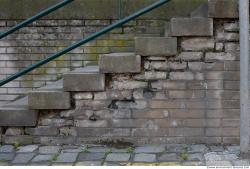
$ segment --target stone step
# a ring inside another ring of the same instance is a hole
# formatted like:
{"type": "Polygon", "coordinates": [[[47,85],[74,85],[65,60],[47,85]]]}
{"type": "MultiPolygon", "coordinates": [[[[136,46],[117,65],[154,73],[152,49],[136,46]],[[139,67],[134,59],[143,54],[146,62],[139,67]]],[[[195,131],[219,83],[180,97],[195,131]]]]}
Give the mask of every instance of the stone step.
{"type": "Polygon", "coordinates": [[[137,55],[146,56],[172,56],[177,54],[177,38],[173,37],[138,37],[136,38],[135,39],[135,52],[137,55]]]}
{"type": "Polygon", "coordinates": [[[141,70],[141,56],[134,53],[112,53],[110,54],[106,54],[100,55],[99,60],[100,73],[139,73],[141,70]]]}
{"type": "Polygon", "coordinates": [[[88,66],[86,67],[77,69],[71,72],[65,73],[63,76],[63,85],[64,91],[70,91],[75,92],[84,91],[104,91],[105,89],[105,75],[99,72],[99,67],[97,66],[88,66]]]}
{"type": "Polygon", "coordinates": [[[56,82],[41,88],[35,91],[32,91],[28,93],[28,104],[30,109],[39,110],[50,110],[48,109],[55,110],[62,110],[71,108],[71,99],[70,94],[69,92],[65,92],[63,91],[62,82],[64,81],[60,80],[56,82]]]}
{"type": "Polygon", "coordinates": [[[195,17],[193,18],[172,18],[171,21],[171,36],[177,36],[175,37],[184,36],[212,36],[213,34],[213,19],[209,18],[195,17]]]}
{"type": "Polygon", "coordinates": [[[0,108],[0,126],[18,127],[22,126],[23,127],[29,127],[36,126],[37,122],[38,112],[35,110],[30,110],[28,107],[28,97],[24,97],[13,102],[7,104],[1,107],[0,108]]]}

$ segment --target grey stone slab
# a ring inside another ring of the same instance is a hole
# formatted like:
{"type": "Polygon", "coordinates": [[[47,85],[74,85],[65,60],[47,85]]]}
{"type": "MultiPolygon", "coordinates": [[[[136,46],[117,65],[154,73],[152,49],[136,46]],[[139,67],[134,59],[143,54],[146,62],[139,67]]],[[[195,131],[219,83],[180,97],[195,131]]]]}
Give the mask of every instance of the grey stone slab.
{"type": "Polygon", "coordinates": [[[103,166],[125,166],[130,165],[130,163],[122,162],[105,162],[104,161],[103,166]]]}
{"type": "Polygon", "coordinates": [[[227,153],[223,155],[224,159],[224,160],[233,161],[239,159],[239,157],[235,154],[227,153]]]}
{"type": "Polygon", "coordinates": [[[193,154],[188,154],[188,160],[191,161],[204,161],[204,158],[202,153],[191,153],[193,154]]]}
{"type": "Polygon", "coordinates": [[[79,148],[75,149],[64,149],[60,152],[65,153],[78,153],[82,152],[83,149],[79,148]]]}
{"type": "Polygon", "coordinates": [[[27,106],[17,106],[13,105],[13,107],[1,107],[0,110],[0,126],[12,126],[16,127],[21,126],[35,126],[37,121],[37,111],[28,109],[27,106]]]}
{"type": "Polygon", "coordinates": [[[175,153],[165,153],[167,154],[163,154],[158,157],[159,162],[171,162],[174,161],[172,162],[178,161],[178,155],[175,153]]]}
{"type": "Polygon", "coordinates": [[[13,160],[14,156],[14,153],[0,153],[0,161],[9,161],[13,160]]]}
{"type": "Polygon", "coordinates": [[[135,38],[135,53],[142,56],[172,56],[177,54],[177,40],[176,38],[164,37],[166,38],[160,37],[137,37],[139,38],[135,38]]]}
{"type": "Polygon", "coordinates": [[[213,20],[209,18],[172,18],[171,21],[171,36],[212,36],[213,34],[213,20]]]}
{"type": "Polygon", "coordinates": [[[208,147],[204,145],[200,145],[198,144],[196,145],[192,145],[188,148],[188,152],[191,153],[197,153],[202,152],[203,153],[207,151],[208,151],[208,147]]]}
{"type": "Polygon", "coordinates": [[[74,163],[76,161],[78,154],[79,153],[60,153],[62,154],[58,154],[60,155],[58,156],[56,161],[54,162],[59,163],[74,163]]]}
{"type": "Polygon", "coordinates": [[[79,156],[78,161],[99,161],[104,159],[105,155],[105,153],[81,153],[79,156]]]}
{"type": "Polygon", "coordinates": [[[235,160],[231,162],[234,164],[232,165],[237,166],[250,166],[250,161],[248,160],[235,160]]]}
{"type": "Polygon", "coordinates": [[[232,166],[232,163],[229,161],[207,161],[206,164],[208,166],[232,166]]]}
{"type": "Polygon", "coordinates": [[[239,17],[238,6],[238,0],[209,0],[208,3],[208,13],[209,17],[214,18],[237,18],[239,17]]]}
{"type": "Polygon", "coordinates": [[[108,151],[110,149],[108,148],[98,147],[94,147],[92,148],[88,148],[88,152],[95,153],[104,153],[108,151]]]}
{"type": "Polygon", "coordinates": [[[18,148],[20,149],[16,152],[19,153],[24,153],[33,152],[37,150],[38,149],[38,145],[28,145],[26,146],[22,146],[18,148]]]}
{"type": "Polygon", "coordinates": [[[114,162],[118,162],[119,161],[120,162],[129,161],[130,157],[130,154],[128,153],[110,153],[112,154],[108,154],[105,161],[114,162]]]}
{"type": "Polygon", "coordinates": [[[240,151],[240,146],[234,145],[236,146],[228,146],[226,147],[229,152],[235,153],[240,151]]]}
{"type": "Polygon", "coordinates": [[[0,153],[10,153],[14,151],[14,146],[10,145],[2,145],[0,148],[0,153]]]}
{"type": "Polygon", "coordinates": [[[47,155],[39,154],[33,158],[31,162],[34,163],[46,162],[50,161],[53,157],[53,155],[49,154],[51,155],[47,155]]]}
{"type": "Polygon", "coordinates": [[[114,53],[110,54],[106,54],[100,55],[99,60],[99,62],[100,72],[105,73],[139,73],[141,70],[141,56],[137,55],[134,53],[114,53]]]}
{"type": "Polygon", "coordinates": [[[143,147],[138,147],[135,149],[135,153],[160,153],[165,151],[165,149],[166,151],[165,146],[141,146],[143,147]]]}
{"type": "Polygon", "coordinates": [[[192,161],[193,162],[188,161],[187,162],[183,162],[182,165],[183,166],[204,166],[206,165],[202,162],[200,162],[192,161]]]}
{"type": "Polygon", "coordinates": [[[224,147],[222,146],[210,146],[210,151],[215,152],[223,152],[224,151],[224,147]]]}
{"type": "Polygon", "coordinates": [[[113,153],[127,153],[129,151],[126,149],[121,149],[113,148],[111,149],[113,153]]]}
{"type": "Polygon", "coordinates": [[[102,165],[102,161],[84,161],[82,162],[78,162],[77,161],[76,166],[101,166],[102,165]]]}
{"type": "Polygon", "coordinates": [[[74,163],[68,163],[65,162],[61,163],[53,163],[52,166],[74,166],[74,163]]]}
{"type": "Polygon", "coordinates": [[[32,162],[27,165],[29,166],[50,166],[51,163],[49,162],[40,162],[34,163],[32,162]]]}
{"type": "Polygon", "coordinates": [[[19,155],[18,153],[12,162],[12,164],[27,164],[35,155],[35,153],[19,153],[19,155]]]}
{"type": "Polygon", "coordinates": [[[99,72],[99,67],[92,67],[90,66],[82,69],[78,69],[74,71],[66,73],[63,76],[63,81],[64,91],[104,91],[105,87],[105,75],[99,72]]]}
{"type": "Polygon", "coordinates": [[[189,147],[187,145],[181,144],[171,144],[173,145],[169,144],[171,145],[167,145],[167,152],[178,153],[182,152],[185,147],[189,147]]]}
{"type": "Polygon", "coordinates": [[[219,155],[218,153],[214,152],[211,152],[204,154],[204,157],[206,161],[219,161],[223,160],[223,155],[219,155]]]}
{"type": "Polygon", "coordinates": [[[42,154],[55,154],[59,153],[60,149],[60,146],[41,146],[43,147],[39,147],[39,153],[42,154]]]}
{"type": "Polygon", "coordinates": [[[40,110],[40,109],[44,110],[53,109],[69,109],[71,106],[71,102],[70,93],[68,92],[56,91],[56,90],[54,91],[35,91],[29,92],[28,96],[28,100],[29,108],[32,109],[40,110]]]}
{"type": "Polygon", "coordinates": [[[41,91],[42,90],[46,91],[51,90],[62,90],[63,88],[63,81],[61,78],[60,80],[53,82],[52,83],[37,89],[37,90],[41,91]]]}
{"type": "Polygon", "coordinates": [[[134,161],[137,162],[156,162],[156,154],[149,154],[141,153],[139,154],[135,154],[134,161]]]}

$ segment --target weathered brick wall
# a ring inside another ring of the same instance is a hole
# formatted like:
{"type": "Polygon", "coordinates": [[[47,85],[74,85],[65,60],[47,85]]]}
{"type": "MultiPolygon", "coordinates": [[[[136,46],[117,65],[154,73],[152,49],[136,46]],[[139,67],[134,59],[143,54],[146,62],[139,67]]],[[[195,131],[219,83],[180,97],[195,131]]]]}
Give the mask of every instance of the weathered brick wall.
{"type": "MultiPolygon", "coordinates": [[[[119,141],[137,143],[192,143],[225,144],[239,143],[239,116],[240,112],[239,93],[239,34],[237,1],[229,0],[210,0],[209,4],[213,10],[209,10],[210,19],[200,19],[199,22],[213,24],[213,27],[196,29],[191,22],[198,23],[193,19],[184,19],[181,25],[188,20],[187,29],[177,29],[178,23],[175,29],[175,36],[182,31],[189,36],[178,36],[178,54],[170,57],[168,52],[168,56],[154,56],[145,54],[142,58],[142,72],[138,74],[133,73],[117,74],[106,74],[105,92],[71,92],[73,109],[62,111],[39,111],[39,119],[36,127],[21,127],[17,128],[1,127],[2,143],[13,143],[17,141],[24,143],[63,144],[93,142],[101,143],[119,141]],[[206,36],[196,36],[203,32],[206,36]]],[[[114,44],[117,49],[128,47],[133,51],[133,38],[135,34],[143,35],[152,34],[158,36],[164,34],[164,21],[140,21],[132,22],[132,26],[127,25],[108,36],[130,38],[130,32],[124,36],[119,31],[125,32],[126,28],[133,32],[128,46],[114,44]]],[[[105,44],[103,49],[111,42],[100,40],[100,44],[105,44]]],[[[155,42],[154,47],[160,49],[161,43],[155,42]]],[[[85,48],[90,48],[92,43],[81,50],[86,52],[85,48]]],[[[165,35],[171,35],[166,28],[165,35]]],[[[113,45],[108,46],[108,50],[113,49],[113,45]]],[[[103,51],[99,53],[108,53],[113,51],[103,51]]],[[[145,49],[145,45],[140,46],[145,49]]]]}
{"type": "MultiPolygon", "coordinates": [[[[80,47],[56,60],[51,62],[27,75],[22,77],[15,81],[9,83],[0,89],[0,103],[4,103],[7,101],[13,100],[22,95],[35,88],[43,86],[61,78],[62,73],[63,73],[78,67],[82,67],[91,64],[95,64],[99,54],[117,52],[134,51],[134,36],[162,36],[164,33],[164,20],[138,20],[136,21],[132,21],[121,28],[118,28],[106,35],[81,47],[80,47]]],[[[42,20],[34,23],[30,26],[22,29],[16,33],[8,36],[4,39],[0,40],[0,79],[15,73],[31,64],[33,64],[37,61],[66,47],[74,42],[82,39],[108,25],[116,20],[42,20]]],[[[7,20],[0,20],[0,32],[1,32],[21,21],[7,20]]]]}
{"type": "Polygon", "coordinates": [[[37,128],[9,128],[3,138],[4,143],[11,143],[17,139],[27,142],[31,142],[47,144],[63,143],[100,142],[121,140],[126,142],[139,143],[201,143],[216,144],[220,143],[224,144],[239,143],[239,45],[238,21],[235,19],[230,20],[214,19],[214,36],[210,38],[206,37],[200,37],[178,38],[178,55],[171,57],[161,57],[151,56],[143,57],[143,71],[139,74],[109,74],[108,80],[105,92],[94,92],[74,93],[73,96],[74,109],[65,111],[41,111],[37,128]]]}
{"type": "MultiPolygon", "coordinates": [[[[61,49],[114,22],[118,17],[118,13],[119,9],[117,0],[76,0],[59,10],[52,13],[38,21],[33,23],[28,27],[24,28],[12,35],[0,40],[0,80],[17,72],[23,68],[61,49]]],[[[114,52],[128,51],[133,51],[134,37],[139,35],[144,36],[157,36],[162,35],[164,31],[163,22],[174,16],[186,16],[206,0],[191,0],[187,5],[185,0],[175,0],[175,2],[171,2],[156,10],[140,18],[142,20],[133,21],[121,28],[115,30],[111,33],[101,38],[75,50],[56,60],[47,64],[41,68],[34,71],[28,75],[9,83],[0,89],[0,105],[17,98],[25,94],[32,89],[40,87],[52,82],[60,78],[62,73],[72,69],[90,64],[94,64],[98,58],[98,54],[114,52]]],[[[6,30],[10,27],[46,8],[53,4],[55,4],[59,1],[51,0],[44,1],[36,0],[19,0],[18,2],[14,0],[0,0],[0,33],[6,30]]],[[[154,0],[137,0],[136,2],[129,0],[123,0],[122,16],[126,16],[154,2],[154,0]]]]}

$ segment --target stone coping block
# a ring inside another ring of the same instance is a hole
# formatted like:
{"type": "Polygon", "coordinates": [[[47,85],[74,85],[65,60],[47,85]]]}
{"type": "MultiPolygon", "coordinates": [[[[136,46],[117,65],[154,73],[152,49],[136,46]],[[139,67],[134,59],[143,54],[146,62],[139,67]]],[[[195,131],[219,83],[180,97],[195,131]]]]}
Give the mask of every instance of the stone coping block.
{"type": "Polygon", "coordinates": [[[35,126],[37,121],[38,112],[34,110],[29,110],[28,107],[28,97],[25,97],[0,107],[0,126],[12,126],[16,127],[21,126],[27,126],[32,127],[30,126],[35,126]]]}
{"type": "Polygon", "coordinates": [[[67,73],[66,72],[63,76],[63,83],[64,91],[88,91],[104,91],[105,87],[105,75],[101,73],[99,73],[99,67],[97,66],[88,66],[88,67],[77,69],[74,71],[67,73]]]}
{"type": "Polygon", "coordinates": [[[171,21],[171,35],[179,37],[180,36],[212,36],[213,34],[213,19],[209,18],[172,18],[171,21]]]}
{"type": "Polygon", "coordinates": [[[177,38],[167,37],[138,37],[136,38],[135,39],[135,51],[137,55],[146,56],[172,56],[177,54],[177,38]]]}
{"type": "Polygon", "coordinates": [[[71,106],[71,99],[70,94],[69,92],[57,91],[33,91],[28,93],[28,101],[29,107],[30,109],[41,110],[46,110],[53,109],[51,110],[58,109],[58,110],[69,109],[71,106]]]}
{"type": "Polygon", "coordinates": [[[99,62],[100,72],[105,73],[139,73],[141,70],[141,56],[137,55],[133,53],[110,53],[112,54],[108,54],[100,55],[99,60],[99,62]]]}

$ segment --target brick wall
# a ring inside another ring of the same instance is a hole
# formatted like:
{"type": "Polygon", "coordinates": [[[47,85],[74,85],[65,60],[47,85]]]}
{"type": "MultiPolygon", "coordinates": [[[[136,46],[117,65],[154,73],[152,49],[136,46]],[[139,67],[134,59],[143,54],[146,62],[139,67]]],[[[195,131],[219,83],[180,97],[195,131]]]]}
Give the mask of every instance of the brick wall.
{"type": "Polygon", "coordinates": [[[66,143],[98,142],[119,140],[136,143],[199,143],[216,144],[221,143],[226,144],[239,143],[239,45],[238,20],[216,20],[214,22],[214,36],[210,38],[202,37],[179,38],[178,43],[178,55],[171,57],[161,57],[151,56],[143,57],[143,72],[139,74],[112,74],[107,77],[108,81],[105,92],[95,92],[73,93],[74,109],[66,111],[41,111],[38,126],[35,128],[18,129],[10,128],[7,131],[17,130],[26,135],[18,136],[8,135],[3,138],[4,142],[11,143],[16,137],[24,141],[47,144],[66,143]]]}
{"type": "MultiPolygon", "coordinates": [[[[110,33],[98,39],[78,48],[54,61],[51,62],[40,68],[35,70],[29,74],[7,84],[0,89],[0,103],[13,100],[33,89],[43,86],[61,78],[62,73],[63,73],[78,67],[82,67],[91,64],[95,64],[99,54],[117,52],[134,51],[134,36],[160,36],[164,34],[164,20],[138,20],[136,21],[132,21],[121,28],[116,29],[110,33]]],[[[74,42],[82,39],[108,25],[116,20],[42,20],[34,23],[30,26],[22,29],[16,33],[8,36],[4,39],[0,40],[0,79],[2,79],[14,73],[15,73],[31,64],[33,64],[37,61],[66,47],[74,42]]],[[[1,32],[21,21],[9,20],[0,20],[0,32],[1,32]]]]}
{"type": "MultiPolygon", "coordinates": [[[[210,11],[209,15],[212,19],[203,19],[209,23],[213,23],[212,27],[201,29],[197,32],[191,19],[184,19],[188,29],[179,29],[187,34],[191,32],[192,36],[177,36],[177,55],[173,54],[166,56],[155,56],[148,54],[142,55],[142,69],[141,73],[106,74],[106,84],[104,92],[72,92],[72,109],[61,111],[40,111],[37,127],[7,128],[2,128],[2,143],[13,143],[17,140],[26,143],[58,144],[81,143],[99,143],[119,141],[125,142],[153,144],[168,143],[196,143],[219,144],[239,144],[239,116],[240,112],[239,93],[239,28],[236,10],[229,10],[232,13],[227,13],[230,8],[238,8],[227,0],[210,0],[208,5],[217,5],[214,11],[210,11]],[[197,36],[204,29],[206,36],[197,36]]],[[[147,34],[162,35],[165,26],[162,22],[148,21],[136,21],[135,32],[141,25],[144,31],[139,33],[147,34]]],[[[155,42],[155,49],[165,51],[159,45],[155,42]]],[[[170,36],[170,32],[166,29],[165,35],[170,36]]],[[[122,36],[113,32],[112,36],[122,36]]],[[[145,48],[143,40],[140,48],[145,48]]],[[[176,37],[178,33],[177,26],[175,29],[176,37]]]]}

